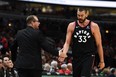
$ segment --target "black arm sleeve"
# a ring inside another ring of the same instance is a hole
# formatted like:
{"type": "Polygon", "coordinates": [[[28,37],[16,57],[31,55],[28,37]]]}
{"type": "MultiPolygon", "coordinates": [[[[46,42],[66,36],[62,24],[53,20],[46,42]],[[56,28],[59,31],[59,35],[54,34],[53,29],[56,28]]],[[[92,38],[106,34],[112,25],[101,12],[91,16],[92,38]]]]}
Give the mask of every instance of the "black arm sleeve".
{"type": "Polygon", "coordinates": [[[55,56],[58,56],[59,54],[58,50],[55,46],[54,40],[50,39],[51,38],[46,37],[41,33],[39,33],[39,42],[40,42],[43,49],[48,52],[55,56]]]}

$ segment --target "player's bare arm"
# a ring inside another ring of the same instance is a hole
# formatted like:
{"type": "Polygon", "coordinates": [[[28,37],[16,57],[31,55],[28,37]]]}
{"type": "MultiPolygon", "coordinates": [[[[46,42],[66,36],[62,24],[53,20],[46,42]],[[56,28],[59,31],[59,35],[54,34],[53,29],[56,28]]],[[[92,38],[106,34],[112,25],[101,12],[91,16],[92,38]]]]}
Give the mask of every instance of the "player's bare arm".
{"type": "Polygon", "coordinates": [[[93,34],[95,38],[97,49],[99,55],[100,61],[99,65],[100,69],[103,69],[105,65],[104,62],[103,50],[102,45],[101,35],[99,27],[96,23],[92,22],[91,25],[91,29],[93,34]]]}
{"type": "Polygon", "coordinates": [[[73,22],[71,23],[69,23],[67,30],[66,39],[65,43],[63,47],[63,51],[59,56],[59,58],[58,58],[60,62],[63,62],[67,56],[67,54],[70,44],[73,32],[75,27],[75,23],[73,22]]]}
{"type": "Polygon", "coordinates": [[[63,53],[67,53],[69,48],[72,37],[73,32],[75,27],[75,22],[70,22],[72,23],[69,23],[67,30],[66,39],[63,49],[63,53]]]}

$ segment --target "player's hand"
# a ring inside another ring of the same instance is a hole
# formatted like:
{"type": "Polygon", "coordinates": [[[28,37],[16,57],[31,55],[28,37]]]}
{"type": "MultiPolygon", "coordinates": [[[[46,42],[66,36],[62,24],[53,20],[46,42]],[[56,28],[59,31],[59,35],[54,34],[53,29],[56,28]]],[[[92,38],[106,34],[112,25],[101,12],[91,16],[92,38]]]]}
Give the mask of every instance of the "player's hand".
{"type": "Polygon", "coordinates": [[[58,60],[61,62],[63,62],[67,56],[66,53],[61,52],[64,50],[62,48],[59,52],[59,56],[58,60]]]}
{"type": "Polygon", "coordinates": [[[57,59],[61,62],[65,62],[64,61],[66,57],[60,57],[57,59]]]}
{"type": "Polygon", "coordinates": [[[98,66],[101,71],[105,66],[105,63],[104,62],[100,62],[98,66]]]}

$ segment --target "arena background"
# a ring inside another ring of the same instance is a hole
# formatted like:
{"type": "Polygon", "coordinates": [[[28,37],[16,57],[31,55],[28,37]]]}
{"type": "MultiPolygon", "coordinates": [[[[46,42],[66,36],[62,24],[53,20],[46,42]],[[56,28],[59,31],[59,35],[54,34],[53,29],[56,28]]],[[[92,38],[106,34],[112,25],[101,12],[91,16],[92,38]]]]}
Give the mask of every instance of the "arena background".
{"type": "MultiPolygon", "coordinates": [[[[90,16],[87,18],[92,20],[98,23],[102,34],[102,39],[104,51],[105,58],[106,68],[108,67],[112,68],[116,68],[116,6],[112,7],[92,6],[87,6],[83,5],[81,6],[77,4],[78,5],[70,5],[54,4],[38,2],[20,1],[11,1],[3,0],[1,1],[0,2],[0,32],[5,32],[9,34],[9,36],[14,37],[18,30],[23,29],[27,26],[24,25],[26,24],[25,19],[28,15],[32,14],[37,15],[40,20],[41,24],[40,28],[44,33],[47,36],[52,38],[55,42],[57,44],[62,41],[64,42],[66,33],[66,30],[69,22],[76,20],[76,9],[79,7],[86,7],[90,9],[90,16]]],[[[72,76],[62,75],[54,75],[46,76],[48,75],[43,75],[43,77],[70,77],[72,76]]],[[[96,53],[96,58],[95,65],[97,65],[99,61],[98,56],[96,53]]],[[[105,74],[104,76],[100,75],[97,76],[101,77],[105,77],[105,74]]],[[[69,50],[69,53],[71,53],[71,50],[69,50]]],[[[94,77],[93,75],[92,77],[94,77]]]]}

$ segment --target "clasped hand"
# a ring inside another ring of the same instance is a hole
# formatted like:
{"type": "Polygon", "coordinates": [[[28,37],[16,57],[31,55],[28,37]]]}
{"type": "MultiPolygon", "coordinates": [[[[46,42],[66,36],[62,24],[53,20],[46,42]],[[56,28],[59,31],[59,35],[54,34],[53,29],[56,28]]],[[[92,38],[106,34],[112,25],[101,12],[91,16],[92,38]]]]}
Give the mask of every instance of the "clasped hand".
{"type": "Polygon", "coordinates": [[[67,56],[67,54],[63,52],[63,50],[62,48],[59,52],[59,56],[58,60],[61,62],[63,62],[67,56]]]}

